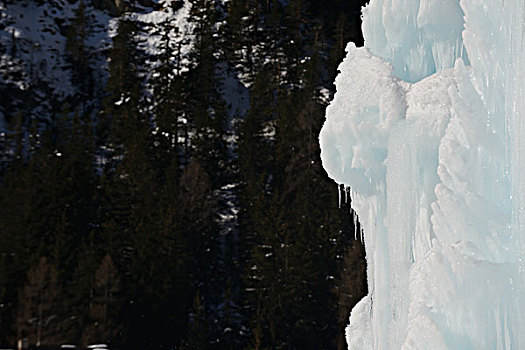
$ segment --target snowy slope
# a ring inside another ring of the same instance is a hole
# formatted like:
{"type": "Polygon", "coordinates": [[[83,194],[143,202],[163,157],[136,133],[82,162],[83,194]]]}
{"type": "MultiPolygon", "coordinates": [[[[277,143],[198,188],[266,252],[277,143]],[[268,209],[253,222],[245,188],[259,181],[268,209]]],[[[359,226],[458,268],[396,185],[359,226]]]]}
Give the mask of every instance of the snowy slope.
{"type": "Polygon", "coordinates": [[[363,10],[364,20],[365,49],[350,44],[336,80],[337,93],[326,114],[326,121],[320,136],[323,165],[333,180],[353,187],[353,203],[362,224],[367,253],[369,294],[353,309],[346,339],[351,349],[501,349],[525,348],[525,338],[519,332],[525,328],[523,292],[525,288],[523,275],[525,180],[522,170],[525,163],[525,127],[519,115],[524,113],[524,63],[523,29],[525,7],[522,1],[496,0],[374,0],[363,10]]]}
{"type": "MultiPolygon", "coordinates": [[[[48,119],[54,110],[49,101],[60,102],[75,92],[71,80],[72,67],[67,58],[66,44],[68,28],[71,24],[81,0],[54,0],[46,1],[32,0],[12,1],[2,0],[0,4],[0,89],[6,92],[0,104],[0,112],[9,105],[20,106],[27,102],[27,94],[36,96],[37,104],[30,113],[41,119],[48,119]],[[8,101],[9,97],[20,101],[8,101]]],[[[159,42],[162,32],[158,29],[160,23],[168,23],[180,30],[171,34],[174,46],[181,42],[182,59],[181,67],[189,65],[186,57],[191,47],[191,27],[187,20],[190,7],[189,1],[177,0],[137,1],[134,8],[129,8],[120,14],[110,9],[100,5],[101,1],[84,0],[89,26],[89,35],[86,39],[87,51],[91,53],[90,61],[93,77],[96,83],[96,90],[103,94],[108,74],[107,67],[109,50],[118,25],[119,18],[127,18],[137,21],[142,29],[137,35],[137,39],[143,41],[142,48],[146,54],[153,56],[159,53],[159,42]]],[[[148,72],[157,64],[153,59],[146,62],[152,67],[145,67],[144,71],[148,72]]],[[[109,0],[105,2],[111,4],[109,0]]]]}
{"type": "MultiPolygon", "coordinates": [[[[58,0],[43,2],[26,0],[12,3],[0,3],[0,10],[2,14],[0,21],[3,28],[0,32],[0,42],[2,47],[9,49],[2,54],[2,61],[11,61],[13,56],[25,62],[24,69],[30,81],[41,79],[48,83],[54,89],[54,93],[60,97],[64,97],[71,91],[70,68],[65,60],[65,49],[66,39],[64,31],[74,14],[80,1],[72,2],[64,0],[58,0]],[[11,50],[14,44],[16,51],[11,50]],[[34,70],[30,67],[39,67],[34,70]]],[[[87,14],[90,19],[93,28],[93,32],[88,40],[88,44],[99,51],[109,48],[111,41],[107,34],[110,16],[103,11],[97,10],[92,7],[88,7],[87,14]]]]}

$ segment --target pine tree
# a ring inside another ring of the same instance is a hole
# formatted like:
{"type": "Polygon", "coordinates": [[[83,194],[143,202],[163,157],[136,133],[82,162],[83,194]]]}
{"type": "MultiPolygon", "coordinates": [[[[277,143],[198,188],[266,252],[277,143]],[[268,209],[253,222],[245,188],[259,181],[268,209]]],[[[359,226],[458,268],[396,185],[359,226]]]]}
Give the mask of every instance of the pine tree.
{"type": "Polygon", "coordinates": [[[237,74],[240,80],[245,86],[250,87],[253,83],[258,69],[257,64],[258,59],[256,50],[257,46],[260,42],[259,35],[260,7],[258,1],[254,0],[234,0],[228,3],[228,15],[226,19],[223,42],[225,58],[237,74]]]}
{"type": "Polygon", "coordinates": [[[2,230],[0,237],[0,278],[3,308],[0,308],[0,338],[12,343],[16,341],[16,326],[18,291],[22,288],[27,272],[31,265],[37,262],[39,257],[35,256],[34,251],[37,250],[39,234],[38,225],[40,221],[37,210],[37,204],[34,200],[38,194],[37,181],[38,176],[35,172],[35,162],[26,158],[27,135],[22,127],[21,118],[17,118],[14,128],[8,131],[8,146],[12,151],[12,158],[0,184],[0,226],[2,230]]]}
{"type": "Polygon", "coordinates": [[[94,90],[94,80],[91,73],[92,69],[92,50],[88,45],[88,40],[92,30],[90,19],[88,17],[88,12],[84,0],[81,0],[74,12],[74,16],[70,26],[68,28],[66,36],[66,51],[68,54],[68,59],[71,65],[71,81],[75,89],[75,93],[74,102],[79,103],[88,101],[93,98],[94,90]]]}
{"type": "Polygon", "coordinates": [[[147,259],[154,257],[151,245],[147,244],[148,234],[151,229],[157,193],[157,177],[151,164],[150,149],[151,123],[141,104],[141,88],[143,84],[140,78],[138,69],[142,56],[137,47],[137,23],[128,19],[121,19],[110,54],[109,78],[107,86],[108,95],[104,102],[103,114],[105,124],[109,131],[105,136],[104,149],[105,167],[102,179],[103,205],[107,209],[101,216],[100,236],[121,275],[122,288],[126,291],[121,317],[123,321],[122,340],[139,346],[150,340],[146,338],[142,340],[138,338],[138,330],[145,323],[140,314],[144,305],[141,295],[146,285],[145,278],[150,271],[144,263],[153,264],[147,259]]]}
{"type": "Polygon", "coordinates": [[[50,264],[46,257],[43,257],[39,260],[38,265],[29,270],[27,277],[27,283],[21,291],[19,298],[19,308],[17,320],[17,326],[18,338],[27,337],[30,344],[35,344],[37,347],[43,344],[58,344],[60,341],[60,334],[58,334],[58,324],[60,317],[57,313],[57,299],[58,293],[57,272],[54,266],[50,264]]]}
{"type": "Polygon", "coordinates": [[[248,265],[246,283],[248,303],[252,316],[252,329],[257,330],[254,334],[254,345],[259,344],[264,347],[285,348],[289,346],[289,337],[287,333],[290,329],[287,317],[290,299],[290,283],[293,276],[293,271],[290,267],[290,247],[294,244],[290,235],[290,228],[284,220],[282,211],[278,201],[278,195],[262,198],[253,209],[257,212],[257,216],[253,219],[257,226],[251,234],[254,239],[254,243],[248,265]]]}
{"type": "MultiPolygon", "coordinates": [[[[103,139],[110,140],[107,146],[112,152],[108,157],[118,158],[128,146],[126,143],[134,143],[135,138],[143,139],[148,135],[149,121],[141,111],[140,105],[141,101],[141,90],[142,84],[139,78],[139,66],[143,54],[138,50],[136,36],[138,28],[136,22],[124,18],[120,20],[116,35],[113,39],[113,44],[110,52],[109,77],[106,88],[108,94],[104,100],[102,114],[104,118],[99,125],[99,134],[103,139]],[[104,130],[109,129],[109,135],[104,130]]],[[[111,161],[110,166],[115,165],[111,161]]]]}
{"type": "Polygon", "coordinates": [[[81,116],[77,113],[72,118],[66,110],[60,117],[62,119],[54,136],[55,142],[44,141],[50,145],[42,148],[43,154],[47,159],[42,159],[41,174],[45,186],[41,193],[45,197],[49,192],[49,200],[50,212],[47,217],[52,226],[47,228],[46,236],[50,237],[46,249],[57,264],[60,282],[70,281],[74,273],[74,269],[77,265],[81,246],[88,241],[96,221],[97,209],[96,195],[98,179],[94,167],[94,154],[93,127],[91,123],[83,121],[81,116]]]}
{"type": "MultiPolygon", "coordinates": [[[[213,269],[214,255],[217,250],[215,225],[213,222],[213,216],[215,205],[210,179],[199,162],[194,160],[186,168],[181,177],[179,192],[179,200],[182,200],[185,204],[179,217],[181,228],[189,240],[191,252],[200,258],[194,262],[192,269],[194,272],[194,280],[197,285],[204,283],[211,284],[218,276],[214,276],[213,269]]],[[[200,293],[206,294],[207,290],[200,293]]]]}
{"type": "Polygon", "coordinates": [[[215,44],[215,26],[216,10],[213,0],[196,0],[192,2],[191,19],[195,26],[194,32],[195,42],[192,52],[192,60],[195,66],[191,70],[188,77],[190,92],[189,97],[192,103],[190,110],[189,120],[194,136],[192,140],[193,156],[200,161],[205,170],[211,178],[214,187],[219,188],[226,168],[226,152],[225,131],[226,105],[219,92],[219,83],[217,61],[216,57],[218,49],[215,44]]]}
{"type": "Polygon", "coordinates": [[[206,314],[206,310],[204,302],[197,289],[194,300],[190,323],[190,328],[188,334],[187,347],[190,349],[201,349],[205,350],[211,347],[207,338],[208,331],[207,326],[206,314]]]}
{"type": "Polygon", "coordinates": [[[61,309],[61,314],[65,316],[61,326],[60,332],[65,342],[72,344],[79,344],[82,339],[82,334],[89,326],[91,321],[90,316],[90,307],[92,292],[93,275],[98,266],[98,259],[95,255],[95,248],[90,240],[88,239],[79,245],[79,252],[76,260],[76,266],[70,280],[61,282],[66,282],[64,287],[60,305],[61,309]]]}
{"type": "Polygon", "coordinates": [[[119,314],[122,302],[119,295],[122,289],[118,275],[118,272],[110,256],[106,255],[103,259],[99,267],[96,271],[93,283],[91,300],[90,305],[90,323],[84,331],[83,338],[83,344],[98,343],[102,342],[111,344],[118,342],[117,336],[120,330],[119,319],[119,314]]]}
{"type": "Polygon", "coordinates": [[[238,164],[241,178],[243,182],[243,191],[246,197],[243,204],[244,209],[251,207],[250,198],[254,198],[260,190],[264,190],[264,184],[268,182],[272,174],[271,164],[272,160],[272,142],[275,132],[275,121],[277,116],[275,96],[267,87],[273,85],[272,76],[268,70],[264,70],[259,73],[251,92],[252,98],[252,103],[239,129],[238,164]]]}
{"type": "Polygon", "coordinates": [[[178,171],[181,166],[187,163],[188,148],[186,142],[181,143],[179,139],[188,137],[183,121],[189,107],[187,103],[188,93],[186,87],[187,83],[186,76],[182,71],[181,65],[182,57],[182,40],[175,41],[172,37],[180,34],[178,27],[174,27],[169,19],[160,24],[157,34],[160,36],[160,47],[161,53],[154,57],[157,63],[149,82],[153,88],[153,111],[156,130],[152,135],[154,163],[163,172],[172,163],[176,172],[175,176],[179,177],[178,171]]]}

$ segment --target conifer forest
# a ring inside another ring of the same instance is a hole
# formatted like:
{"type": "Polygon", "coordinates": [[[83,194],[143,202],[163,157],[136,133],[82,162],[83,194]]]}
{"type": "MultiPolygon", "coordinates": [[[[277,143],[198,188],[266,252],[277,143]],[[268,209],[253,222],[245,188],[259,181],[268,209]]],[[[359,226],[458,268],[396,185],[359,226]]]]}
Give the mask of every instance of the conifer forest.
{"type": "Polygon", "coordinates": [[[344,332],[352,306],[366,294],[366,268],[359,224],[350,207],[349,193],[329,179],[321,165],[318,137],[327,105],[335,91],[333,83],[348,41],[363,45],[360,16],[363,0],[0,0],[0,346],[15,348],[19,340],[31,348],[49,348],[71,343],[81,350],[91,344],[105,344],[110,349],[346,349],[344,332]]]}

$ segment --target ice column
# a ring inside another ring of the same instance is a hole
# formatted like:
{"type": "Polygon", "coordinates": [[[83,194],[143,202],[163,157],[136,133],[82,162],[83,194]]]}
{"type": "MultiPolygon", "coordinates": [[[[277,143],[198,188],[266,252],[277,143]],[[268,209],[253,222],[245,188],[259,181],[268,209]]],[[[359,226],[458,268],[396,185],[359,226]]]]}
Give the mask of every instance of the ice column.
{"type": "Polygon", "coordinates": [[[525,89],[524,5],[522,0],[372,0],[363,11],[364,49],[350,44],[336,80],[337,92],[326,112],[326,121],[320,134],[321,154],[324,167],[335,182],[353,187],[353,203],[362,224],[367,254],[369,293],[352,311],[347,337],[350,349],[504,349],[525,348],[525,338],[519,334],[525,327],[524,307],[525,283],[523,264],[525,248],[525,124],[522,120],[525,109],[525,89]]]}

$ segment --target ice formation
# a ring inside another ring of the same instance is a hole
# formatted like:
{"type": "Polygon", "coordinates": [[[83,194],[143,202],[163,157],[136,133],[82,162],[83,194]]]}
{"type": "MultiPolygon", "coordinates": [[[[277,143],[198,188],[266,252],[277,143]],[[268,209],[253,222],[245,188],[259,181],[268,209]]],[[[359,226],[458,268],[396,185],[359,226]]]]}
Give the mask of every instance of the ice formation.
{"type": "Polygon", "coordinates": [[[348,44],[346,58],[339,68],[341,72],[336,80],[337,92],[326,113],[326,120],[320,135],[322,164],[335,182],[352,186],[353,204],[362,224],[367,255],[369,294],[353,309],[347,331],[349,349],[525,349],[525,274],[524,270],[525,222],[525,124],[522,120],[525,109],[525,3],[521,0],[372,0],[363,10],[364,49],[348,44]]]}

